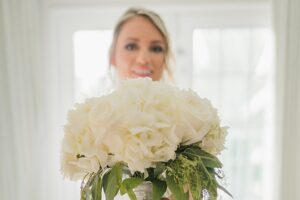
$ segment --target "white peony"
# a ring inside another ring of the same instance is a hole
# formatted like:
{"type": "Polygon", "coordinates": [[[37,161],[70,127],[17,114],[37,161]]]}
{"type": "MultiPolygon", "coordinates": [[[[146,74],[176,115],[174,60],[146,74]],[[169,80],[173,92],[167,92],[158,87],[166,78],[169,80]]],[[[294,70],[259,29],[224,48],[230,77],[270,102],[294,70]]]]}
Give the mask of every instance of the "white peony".
{"type": "Polygon", "coordinates": [[[108,153],[105,149],[95,145],[95,139],[89,126],[88,117],[92,107],[93,107],[97,100],[96,98],[87,100],[85,104],[76,104],[76,110],[71,110],[68,114],[68,123],[64,129],[65,132],[62,144],[62,170],[66,177],[68,177],[72,180],[82,179],[87,173],[96,172],[99,170],[100,165],[103,166],[107,164],[108,157],[108,153]]]}
{"type": "Polygon", "coordinates": [[[87,100],[86,103],[77,105],[75,109],[69,112],[68,122],[65,128],[65,134],[62,149],[62,170],[65,175],[73,179],[82,178],[86,173],[95,172],[100,168],[104,168],[112,165],[117,162],[121,162],[127,165],[132,172],[138,171],[144,172],[146,168],[155,167],[157,162],[165,162],[176,157],[175,151],[180,144],[191,144],[200,142],[200,147],[210,153],[217,154],[224,148],[224,144],[226,133],[226,129],[220,127],[220,121],[215,110],[207,99],[200,98],[197,94],[192,91],[179,90],[178,88],[159,82],[154,82],[150,79],[135,79],[124,81],[118,89],[111,94],[97,98],[87,100]]]}

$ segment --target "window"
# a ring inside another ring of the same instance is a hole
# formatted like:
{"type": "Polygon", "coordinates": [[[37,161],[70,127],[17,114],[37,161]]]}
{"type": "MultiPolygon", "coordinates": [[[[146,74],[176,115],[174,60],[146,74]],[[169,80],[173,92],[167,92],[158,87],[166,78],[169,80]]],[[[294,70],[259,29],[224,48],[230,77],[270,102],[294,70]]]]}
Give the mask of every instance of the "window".
{"type": "Polygon", "coordinates": [[[227,142],[227,150],[222,154],[221,158],[224,163],[224,169],[228,178],[229,189],[234,195],[235,199],[249,200],[256,199],[264,199],[264,176],[266,175],[265,168],[267,164],[265,159],[269,138],[267,141],[265,136],[269,130],[268,121],[272,120],[270,113],[273,105],[272,90],[271,84],[274,84],[272,80],[273,69],[272,60],[272,36],[270,30],[266,28],[217,28],[215,29],[196,29],[193,33],[193,88],[202,96],[210,98],[218,109],[220,113],[223,124],[230,126],[227,142]]]}
{"type": "MultiPolygon", "coordinates": [[[[264,147],[268,141],[264,141],[264,134],[268,130],[267,123],[269,112],[273,103],[270,97],[271,93],[272,75],[272,53],[271,34],[269,29],[265,28],[212,28],[208,29],[195,29],[193,32],[193,59],[192,88],[201,96],[209,98],[219,111],[223,124],[230,126],[227,142],[227,151],[223,153],[221,158],[224,163],[224,167],[229,185],[229,189],[234,195],[236,199],[248,200],[257,199],[263,199],[264,167],[266,163],[261,152],[265,152],[264,147]]],[[[75,68],[75,94],[76,101],[80,101],[90,96],[98,95],[100,91],[104,91],[106,84],[107,69],[108,63],[107,59],[109,43],[111,39],[111,31],[79,31],[74,34],[75,68]]]]}
{"type": "MultiPolygon", "coordinates": [[[[220,157],[223,162],[228,184],[226,187],[233,193],[235,199],[244,200],[272,200],[272,183],[270,178],[272,174],[271,161],[275,156],[272,151],[273,130],[274,124],[272,116],[273,110],[273,89],[275,84],[273,78],[274,71],[272,62],[273,46],[272,34],[270,28],[270,5],[255,3],[234,5],[218,3],[206,6],[200,3],[186,8],[174,5],[158,5],[156,11],[162,14],[171,33],[171,39],[174,45],[177,68],[174,73],[175,79],[180,87],[190,87],[197,92],[200,96],[209,98],[218,110],[223,124],[230,126],[229,133],[226,144],[227,148],[220,157]]],[[[58,31],[63,37],[56,45],[58,50],[57,66],[63,69],[61,73],[62,80],[72,74],[73,78],[68,78],[61,92],[66,97],[72,96],[67,92],[73,87],[73,102],[81,101],[88,97],[98,95],[105,92],[107,86],[108,50],[111,39],[111,29],[117,18],[124,9],[115,9],[98,10],[73,12],[63,14],[59,13],[54,30],[58,31]],[[101,21],[96,19],[107,19],[101,21]]],[[[78,192],[79,188],[75,190],[64,191],[71,194],[78,192]]],[[[225,194],[222,199],[226,199],[225,194]]]]}
{"type": "Polygon", "coordinates": [[[109,62],[108,58],[109,52],[109,46],[111,42],[112,38],[112,30],[81,30],[75,32],[73,37],[74,55],[74,74],[74,91],[74,97],[76,102],[80,102],[87,98],[92,96],[99,95],[104,92],[108,86],[108,74],[109,62]]]}

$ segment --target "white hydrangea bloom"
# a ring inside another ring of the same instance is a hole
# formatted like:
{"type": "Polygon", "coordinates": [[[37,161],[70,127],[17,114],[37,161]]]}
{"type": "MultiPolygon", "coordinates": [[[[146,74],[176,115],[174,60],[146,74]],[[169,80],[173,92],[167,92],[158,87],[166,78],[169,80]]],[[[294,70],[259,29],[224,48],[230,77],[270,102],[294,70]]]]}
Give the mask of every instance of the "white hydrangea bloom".
{"type": "Polygon", "coordinates": [[[155,167],[156,162],[165,162],[176,157],[175,151],[180,144],[192,144],[200,141],[200,147],[206,151],[213,154],[217,154],[224,149],[224,144],[226,133],[226,129],[221,127],[217,112],[212,106],[209,100],[201,98],[192,91],[185,91],[161,82],[154,82],[148,78],[143,79],[135,79],[124,81],[118,89],[111,94],[97,98],[89,99],[85,103],[77,105],[75,109],[69,112],[68,122],[65,128],[65,133],[62,148],[62,170],[64,174],[72,179],[78,179],[83,177],[86,173],[95,172],[101,167],[110,166],[117,162],[126,163],[132,172],[137,171],[144,172],[146,168],[155,167]]]}

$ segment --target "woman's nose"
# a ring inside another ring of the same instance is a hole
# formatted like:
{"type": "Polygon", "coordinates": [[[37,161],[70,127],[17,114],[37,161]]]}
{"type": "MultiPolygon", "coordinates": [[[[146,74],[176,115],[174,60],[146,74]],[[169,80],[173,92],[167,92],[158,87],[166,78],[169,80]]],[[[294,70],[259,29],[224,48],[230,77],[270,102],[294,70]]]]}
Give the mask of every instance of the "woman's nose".
{"type": "Polygon", "coordinates": [[[145,50],[141,50],[138,54],[136,60],[137,63],[141,65],[146,65],[150,63],[150,57],[149,52],[148,52],[145,50]]]}

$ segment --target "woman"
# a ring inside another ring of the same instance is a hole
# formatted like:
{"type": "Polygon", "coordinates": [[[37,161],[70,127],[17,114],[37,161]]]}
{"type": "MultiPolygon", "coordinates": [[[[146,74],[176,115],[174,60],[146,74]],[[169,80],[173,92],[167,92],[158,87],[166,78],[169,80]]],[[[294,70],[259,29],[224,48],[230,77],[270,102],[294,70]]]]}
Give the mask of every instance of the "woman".
{"type": "MultiPolygon", "coordinates": [[[[158,81],[166,79],[173,81],[170,65],[172,54],[169,34],[163,21],[159,15],[149,10],[138,8],[130,8],[122,15],[114,30],[112,43],[110,49],[109,59],[111,64],[117,75],[117,80],[125,80],[131,78],[149,77],[154,81],[158,81]]],[[[165,200],[169,198],[161,198],[165,200]]]]}
{"type": "MultiPolygon", "coordinates": [[[[110,49],[109,59],[113,69],[116,70],[117,80],[125,80],[131,78],[136,78],[149,77],[154,81],[159,81],[165,79],[173,81],[170,65],[172,55],[169,34],[163,21],[158,14],[146,9],[138,8],[130,8],[122,15],[114,30],[112,43],[110,49]]],[[[166,197],[161,199],[167,199],[166,197]]]]}
{"type": "Polygon", "coordinates": [[[172,81],[172,76],[170,68],[171,49],[169,35],[163,21],[157,14],[150,10],[131,8],[124,13],[121,17],[114,30],[113,39],[110,50],[110,54],[109,57],[110,63],[116,71],[117,76],[117,80],[124,80],[129,78],[148,77],[152,78],[152,80],[157,81],[168,78],[172,81]]]}

